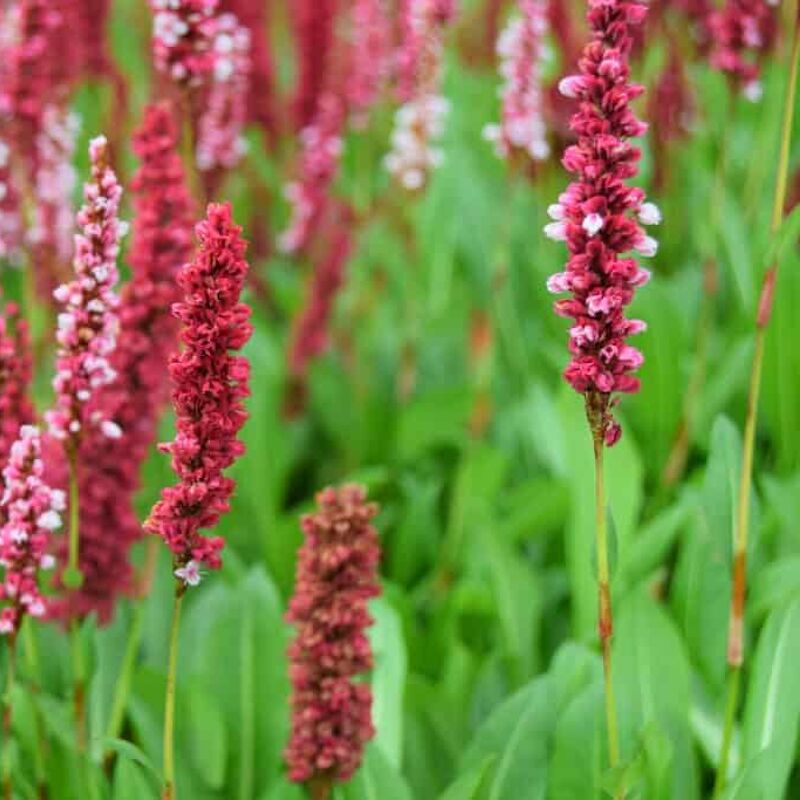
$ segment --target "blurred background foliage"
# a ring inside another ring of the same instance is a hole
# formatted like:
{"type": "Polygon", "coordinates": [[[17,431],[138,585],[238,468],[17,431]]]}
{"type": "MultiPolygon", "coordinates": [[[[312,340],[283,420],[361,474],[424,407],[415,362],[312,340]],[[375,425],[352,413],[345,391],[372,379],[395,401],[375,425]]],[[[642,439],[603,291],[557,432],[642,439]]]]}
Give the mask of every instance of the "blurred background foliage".
{"type": "MultiPolygon", "coordinates": [[[[388,106],[366,131],[350,133],[336,191],[359,208],[356,246],[336,308],[331,349],[312,367],[307,410],[296,420],[283,415],[288,324],[302,302],[310,265],[272,254],[251,264],[270,289],[269,300],[250,294],[257,328],[247,352],[253,366],[246,456],[234,467],[238,495],[220,530],[227,540],[225,569],[191,594],[181,635],[177,735],[180,795],[193,800],[296,800],[303,795],[285,779],[281,756],[288,730],[285,609],[301,537],[297,520],[322,485],[362,481],[379,504],[385,596],[374,604],[376,738],[356,779],[336,791],[340,800],[587,800],[609,796],[623,779],[631,798],[686,800],[707,796],[721,737],[732,527],[755,310],[771,241],[769,222],[786,69],[780,55],[765,66],[763,101],[732,99],[723,79],[700,62],[689,66],[697,110],[690,137],[672,147],[668,182],[654,199],[664,211],[651,283],[637,295],[633,316],[646,320],[641,392],[621,404],[624,438],[608,455],[609,512],[614,533],[615,668],[625,767],[608,775],[602,741],[602,671],[596,646],[591,444],[580,399],[559,377],[567,358],[565,321],[553,315],[544,280],[564,264],[564,247],[542,236],[546,208],[568,182],[555,157],[532,176],[512,175],[480,134],[497,112],[497,73],[450,46],[445,91],[452,104],[445,142],[446,161],[419,198],[399,194],[380,165],[392,124],[388,106]],[[691,403],[685,470],[676,481],[664,477],[686,410],[691,403]],[[413,353],[413,390],[402,391],[409,353],[413,353]],[[718,165],[725,152],[724,180],[719,190],[718,165]]],[[[725,797],[746,800],[800,797],[796,749],[800,687],[800,394],[800,261],[795,244],[800,217],[794,212],[784,224],[775,312],[768,336],[755,475],[743,721],[734,741],[735,780],[725,797]]],[[[124,603],[110,628],[84,630],[85,654],[92,668],[89,712],[92,748],[116,752],[111,797],[156,798],[172,578],[163,551],[156,580],[141,608],[124,603]],[[105,740],[115,686],[133,624],[143,632],[120,740],[105,740]]],[[[82,798],[72,743],[67,642],[58,631],[40,627],[21,673],[40,676],[41,686],[15,696],[19,793],[23,798],[43,770],[52,800],[82,798]],[[36,724],[48,732],[46,763],[35,757],[36,724]]],[[[247,163],[224,188],[247,235],[256,211],[274,234],[288,217],[282,191],[295,144],[289,139],[274,153],[252,132],[247,163]]],[[[148,18],[141,2],[114,3],[113,52],[132,84],[135,108],[148,98],[148,18]]],[[[106,87],[87,86],[76,99],[85,139],[98,131],[115,102],[106,87]]],[[[165,457],[154,453],[147,467],[141,514],[171,478],[165,457]]],[[[651,81],[666,56],[658,40],[649,41],[635,72],[651,81]]],[[[283,19],[274,35],[284,86],[292,82],[291,52],[283,19]]],[[[654,164],[646,141],[641,184],[649,187],[654,164]]],[[[44,398],[49,376],[39,363],[37,378],[44,398]]]]}

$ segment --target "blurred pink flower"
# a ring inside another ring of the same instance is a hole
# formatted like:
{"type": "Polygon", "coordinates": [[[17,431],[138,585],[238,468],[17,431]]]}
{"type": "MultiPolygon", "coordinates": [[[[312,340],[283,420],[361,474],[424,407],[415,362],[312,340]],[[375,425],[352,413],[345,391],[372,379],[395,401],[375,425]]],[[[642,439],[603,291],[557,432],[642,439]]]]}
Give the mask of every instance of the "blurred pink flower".
{"type": "Polygon", "coordinates": [[[19,437],[12,446],[8,462],[3,471],[4,490],[0,502],[0,565],[6,570],[0,588],[0,633],[15,638],[25,616],[42,617],[47,613],[47,600],[41,595],[38,585],[39,570],[52,568],[55,562],[48,552],[50,534],[61,526],[61,514],[66,504],[63,492],[52,489],[41,480],[44,469],[41,457],[41,439],[38,428],[24,424],[19,431],[19,437]]]}
{"type": "Polygon", "coordinates": [[[296,636],[289,649],[292,696],[292,731],[285,755],[291,780],[298,782],[312,781],[317,778],[347,781],[360,765],[365,745],[375,734],[371,718],[372,693],[368,684],[353,681],[356,676],[372,668],[373,657],[366,631],[372,620],[367,607],[368,600],[380,594],[377,571],[380,558],[380,547],[377,533],[371,522],[377,512],[377,506],[366,502],[364,487],[348,485],[338,489],[328,488],[317,494],[318,511],[302,518],[301,526],[306,539],[299,553],[295,591],[289,605],[287,620],[296,625],[296,636]]]}
{"type": "Polygon", "coordinates": [[[543,0],[519,0],[521,15],[512,18],[500,36],[497,45],[497,51],[500,58],[500,73],[505,81],[502,90],[502,118],[500,124],[487,126],[484,131],[485,137],[494,143],[499,156],[506,158],[515,150],[522,151],[535,160],[545,160],[550,154],[543,114],[543,103],[541,70],[543,58],[544,36],[547,30],[546,8],[543,0]]]}
{"type": "Polygon", "coordinates": [[[34,422],[35,410],[29,396],[29,391],[32,378],[32,355],[27,321],[21,318],[17,305],[9,302],[0,316],[0,464],[5,463],[13,443],[18,438],[20,426],[34,422]]]}
{"type": "Polygon", "coordinates": [[[391,68],[391,42],[392,36],[391,19],[385,0],[353,0],[351,17],[352,39],[352,62],[347,81],[348,102],[356,125],[363,126],[370,110],[377,101],[388,79],[391,68]]]}

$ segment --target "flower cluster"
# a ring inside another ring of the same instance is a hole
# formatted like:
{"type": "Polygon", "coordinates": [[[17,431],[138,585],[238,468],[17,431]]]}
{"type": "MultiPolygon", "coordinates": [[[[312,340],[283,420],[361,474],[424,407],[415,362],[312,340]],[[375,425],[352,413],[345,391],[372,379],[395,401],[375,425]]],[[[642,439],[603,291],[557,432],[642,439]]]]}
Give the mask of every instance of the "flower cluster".
{"type": "Polygon", "coordinates": [[[0,258],[16,262],[19,262],[20,250],[24,237],[24,227],[21,213],[20,196],[13,180],[11,165],[11,151],[7,142],[0,138],[0,258]]]}
{"type": "Polygon", "coordinates": [[[334,233],[334,237],[324,258],[321,259],[314,272],[304,308],[297,320],[293,333],[289,354],[289,371],[294,378],[304,378],[309,363],[324,350],[328,343],[328,326],[335,298],[344,281],[344,270],[351,252],[351,241],[346,226],[339,226],[334,233]]]}
{"type": "Polygon", "coordinates": [[[385,166],[404,188],[412,191],[423,187],[431,171],[440,165],[444,156],[436,142],[442,135],[449,104],[441,95],[441,81],[444,25],[453,14],[452,3],[444,3],[440,0],[404,0],[401,19],[403,39],[397,59],[398,77],[398,91],[403,104],[396,114],[391,150],[384,159],[385,166]]]}
{"type": "Polygon", "coordinates": [[[76,115],[55,105],[48,105],[44,112],[41,129],[37,138],[37,166],[35,178],[36,202],[32,224],[27,236],[34,254],[33,259],[41,292],[46,297],[51,297],[54,289],[65,278],[64,271],[68,267],[73,245],[73,228],[74,222],[72,201],[77,179],[76,169],[72,165],[80,119],[76,115]]]}
{"type": "Polygon", "coordinates": [[[251,55],[249,88],[247,101],[248,113],[248,120],[261,125],[270,135],[275,133],[275,71],[269,32],[272,28],[270,16],[270,4],[261,0],[222,0],[220,8],[233,14],[249,33],[251,55]]]}
{"type": "Polygon", "coordinates": [[[362,126],[370,109],[378,99],[389,75],[391,64],[391,26],[389,14],[384,0],[355,0],[352,9],[352,58],[351,71],[348,77],[348,100],[357,125],[362,126]]]}
{"type": "MultiPolygon", "coordinates": [[[[13,44],[4,55],[4,80],[0,90],[0,114],[13,120],[15,146],[20,152],[32,156],[45,108],[53,98],[54,91],[58,88],[57,82],[59,63],[56,53],[61,54],[61,48],[57,46],[58,39],[63,39],[63,18],[58,3],[41,0],[21,0],[15,10],[15,18],[8,22],[14,27],[13,44]]],[[[35,161],[31,157],[31,167],[35,161]]]]}
{"type": "Polygon", "coordinates": [[[759,77],[759,56],[768,51],[775,42],[777,27],[775,9],[769,6],[778,4],[765,0],[727,0],[723,7],[712,12],[707,20],[711,43],[710,59],[712,66],[727,74],[741,89],[746,97],[754,102],[759,100],[763,92],[759,77]]]}
{"type": "Polygon", "coordinates": [[[3,471],[4,490],[0,504],[0,516],[2,523],[0,530],[0,564],[6,571],[0,591],[0,601],[3,605],[0,615],[0,634],[16,636],[25,615],[41,617],[47,613],[47,603],[39,590],[37,578],[39,570],[52,568],[55,560],[47,552],[50,533],[61,526],[60,512],[64,510],[65,500],[63,492],[51,489],[42,479],[44,468],[41,457],[41,438],[38,428],[24,424],[20,429],[18,438],[12,446],[8,463],[3,471]]]}
{"type": "Polygon", "coordinates": [[[565,271],[551,277],[547,286],[553,293],[571,293],[573,297],[555,302],[555,313],[575,320],[570,332],[571,362],[565,371],[565,378],[576,390],[591,399],[600,398],[602,409],[601,427],[609,446],[619,438],[621,430],[608,411],[612,392],[637,392],[639,381],[630,374],[643,363],[641,352],[626,343],[626,338],[645,329],[643,321],[626,319],[623,309],[632,301],[635,289],[649,280],[649,273],[624,254],[634,250],[647,257],[656,254],[657,242],[646,234],[631,214],[635,213],[642,224],[658,224],[660,211],[651,203],[646,203],[644,192],[625,183],[636,174],[640,151],[629,143],[629,138],[643,135],[647,126],[636,118],[629,104],[642,93],[644,88],[629,81],[630,27],[642,23],[647,7],[630,0],[591,0],[588,19],[593,38],[584,50],[580,63],[580,74],[564,78],[559,85],[563,95],[580,100],[579,109],[570,123],[578,142],[565,150],[563,165],[578,177],[548,210],[553,221],[544,230],[553,239],[567,241],[569,256],[565,271]]]}
{"type": "Polygon", "coordinates": [[[188,586],[199,583],[201,564],[213,569],[221,567],[222,538],[202,536],[200,530],[214,527],[222,513],[228,509],[235,482],[223,473],[245,450],[237,436],[247,417],[242,399],[248,395],[249,364],[244,357],[230,354],[244,346],[252,333],[248,307],[239,301],[248,266],[244,259],[245,247],[240,228],[232,222],[230,205],[210,204],[206,219],[196,227],[200,246],[194,261],[183,266],[177,278],[185,298],[172,308],[181,325],[184,350],[170,361],[177,434],[172,442],[161,447],[172,455],[172,466],[179,478],[178,485],[164,489],[144,528],[162,537],[172,551],[176,577],[188,586]]]}
{"type": "Polygon", "coordinates": [[[489,125],[484,131],[485,138],[494,143],[498,155],[505,158],[514,150],[524,151],[534,160],[545,160],[550,153],[542,111],[543,103],[541,80],[541,67],[544,53],[543,38],[547,30],[546,11],[543,0],[520,0],[521,16],[512,19],[499,38],[497,48],[500,59],[500,73],[505,81],[502,91],[502,120],[500,125],[489,125]]]}
{"type": "MultiPolygon", "coordinates": [[[[116,598],[135,589],[129,554],[131,545],[143,535],[135,507],[142,465],[156,436],[159,414],[170,396],[166,361],[177,345],[178,325],[169,310],[181,297],[175,280],[179,269],[192,257],[193,202],[186,186],[185,174],[178,151],[178,132],[168,105],[147,106],[140,129],[134,135],[133,148],[141,163],[132,180],[135,214],[129,258],[133,276],[120,293],[118,341],[110,362],[116,378],[93,395],[88,413],[97,411],[120,426],[122,436],[111,441],[97,428],[90,428],[81,439],[79,452],[80,530],[80,568],[85,580],[78,590],[60,595],[56,613],[61,617],[80,618],[94,611],[102,624],[111,619],[116,598]]],[[[60,563],[66,559],[66,540],[58,553],[60,563]]],[[[67,474],[65,469],[56,485],[63,485],[67,474]]]]}
{"type": "Polygon", "coordinates": [[[21,426],[32,422],[34,418],[34,409],[28,393],[32,377],[32,359],[27,321],[21,318],[16,304],[8,303],[0,320],[0,463],[5,463],[13,443],[17,438],[21,426]]]}
{"type": "Polygon", "coordinates": [[[285,253],[295,253],[306,247],[323,213],[328,199],[330,186],[337,173],[343,146],[342,133],[345,120],[345,108],[340,98],[332,93],[327,93],[320,98],[318,109],[313,122],[300,133],[302,150],[298,177],[287,185],[285,194],[291,205],[291,220],[279,239],[279,247],[285,253]]]}
{"type": "Polygon", "coordinates": [[[117,311],[119,300],[114,291],[118,278],[116,263],[119,251],[119,242],[127,227],[117,217],[122,190],[113,171],[108,164],[109,155],[106,138],[101,136],[90,141],[89,152],[93,179],[84,188],[85,203],[76,217],[82,232],[75,236],[74,281],[62,285],[53,293],[64,309],[58,318],[58,339],[57,372],[53,382],[56,396],[55,408],[45,414],[51,434],[59,439],[76,441],[87,423],[96,424],[111,438],[121,435],[118,425],[96,413],[88,414],[89,402],[92,394],[115,377],[108,358],[115,348],[118,325],[117,311]]]}
{"type": "Polygon", "coordinates": [[[213,76],[204,110],[199,123],[196,157],[198,168],[204,171],[221,168],[225,169],[234,168],[245,152],[246,144],[242,134],[247,118],[247,110],[250,64],[250,35],[233,14],[222,14],[217,19],[213,48],[215,55],[213,76]]]}
{"type": "Polygon", "coordinates": [[[349,485],[339,489],[327,488],[317,495],[318,511],[303,518],[301,526],[306,540],[299,553],[295,593],[290,602],[287,619],[296,625],[296,636],[289,650],[292,697],[292,733],[285,755],[291,779],[299,783],[323,776],[340,781],[348,780],[360,765],[365,744],[375,734],[371,719],[371,691],[368,684],[355,682],[352,678],[372,668],[373,657],[366,631],[372,620],[367,607],[367,601],[381,593],[376,573],[380,557],[378,534],[371,523],[378,508],[366,502],[366,492],[361,486],[349,485]]]}
{"type": "Polygon", "coordinates": [[[314,124],[327,80],[326,72],[330,67],[330,57],[334,47],[334,28],[337,0],[297,0],[292,6],[293,21],[298,45],[298,55],[299,75],[293,104],[295,123],[298,129],[304,129],[314,124]]]}
{"type": "Polygon", "coordinates": [[[190,86],[204,85],[213,73],[215,58],[213,47],[218,0],[149,0],[154,14],[153,31],[153,53],[156,67],[177,83],[190,86]]]}

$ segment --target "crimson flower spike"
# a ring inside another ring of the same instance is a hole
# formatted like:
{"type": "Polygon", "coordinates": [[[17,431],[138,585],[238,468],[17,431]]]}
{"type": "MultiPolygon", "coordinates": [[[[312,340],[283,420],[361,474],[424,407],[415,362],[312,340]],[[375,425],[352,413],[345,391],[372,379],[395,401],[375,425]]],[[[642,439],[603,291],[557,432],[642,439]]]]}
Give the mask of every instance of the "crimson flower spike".
{"type": "Polygon", "coordinates": [[[285,753],[291,781],[307,783],[313,800],[326,800],[334,782],[347,781],[360,766],[365,745],[375,734],[371,716],[372,693],[368,684],[354,681],[354,677],[372,668],[373,657],[366,631],[373,621],[367,609],[368,600],[380,594],[377,572],[380,555],[378,535],[371,522],[378,510],[376,504],[366,503],[366,489],[357,485],[347,485],[340,488],[327,488],[317,495],[318,511],[304,517],[300,523],[306,540],[299,553],[295,591],[286,618],[296,626],[296,636],[289,649],[292,696],[292,731],[285,753]]]}
{"type": "Polygon", "coordinates": [[[635,289],[648,281],[649,273],[627,254],[634,250],[645,256],[654,256],[658,244],[638,225],[660,223],[660,213],[654,204],[645,202],[644,192],[625,183],[637,174],[640,152],[628,139],[644,134],[646,127],[632,112],[630,103],[645,90],[629,80],[629,57],[632,44],[631,30],[645,20],[647,6],[628,0],[590,0],[588,18],[592,39],[586,46],[579,62],[580,73],[561,80],[560,91],[581,103],[570,124],[578,142],[566,149],[562,164],[577,177],[548,211],[553,220],[544,230],[550,238],[566,241],[570,255],[564,272],[551,276],[547,287],[554,293],[570,293],[572,297],[556,301],[555,313],[573,319],[569,348],[573,358],[563,376],[585,399],[587,416],[593,439],[595,460],[598,573],[599,634],[603,652],[608,748],[612,768],[620,759],[611,670],[612,617],[603,464],[603,447],[615,444],[622,432],[611,412],[615,393],[638,391],[639,382],[632,374],[644,361],[640,352],[626,342],[627,337],[645,329],[645,323],[625,317],[624,308],[633,300],[635,289]]]}
{"type": "Polygon", "coordinates": [[[196,227],[200,247],[194,260],[181,268],[177,280],[185,298],[173,306],[173,314],[182,324],[183,351],[172,357],[169,370],[173,385],[172,399],[176,414],[176,437],[160,449],[172,455],[172,466],[180,481],[175,485],[164,489],[144,526],[147,531],[162,537],[171,551],[176,582],[171,631],[165,707],[163,749],[164,800],[175,800],[174,728],[177,648],[182,599],[188,587],[200,584],[202,566],[218,570],[221,566],[222,537],[202,535],[201,530],[213,528],[227,509],[236,484],[223,473],[244,451],[244,445],[237,437],[248,415],[242,402],[248,394],[249,363],[243,356],[232,354],[242,348],[251,336],[250,309],[239,300],[249,268],[244,258],[246,244],[241,237],[241,228],[233,224],[230,204],[209,204],[206,219],[196,227]]]}

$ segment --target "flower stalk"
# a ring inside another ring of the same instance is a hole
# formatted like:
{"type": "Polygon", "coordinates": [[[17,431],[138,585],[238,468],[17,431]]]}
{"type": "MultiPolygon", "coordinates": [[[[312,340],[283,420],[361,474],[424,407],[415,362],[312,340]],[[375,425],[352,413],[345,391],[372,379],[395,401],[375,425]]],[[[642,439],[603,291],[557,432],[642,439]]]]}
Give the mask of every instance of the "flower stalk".
{"type": "MultiPolygon", "coordinates": [[[[764,273],[756,317],[754,356],[751,369],[746,412],[739,491],[735,517],[732,587],[730,604],[727,654],[728,674],[725,723],[713,798],[720,797],[726,785],[730,750],[738,705],[742,666],[744,662],[744,618],[746,598],[747,566],[747,555],[755,441],[767,326],[771,317],[779,265],[776,260],[764,273]]],[[[795,21],[784,107],[784,112],[770,230],[774,237],[778,232],[783,219],[788,181],[789,156],[800,60],[800,16],[795,21]]]]}
{"type": "Polygon", "coordinates": [[[177,797],[175,787],[174,727],[175,713],[175,698],[178,650],[178,638],[183,598],[186,586],[180,581],[176,587],[173,609],[171,627],[164,718],[163,753],[163,774],[164,786],[161,800],[173,800],[177,797]]]}

